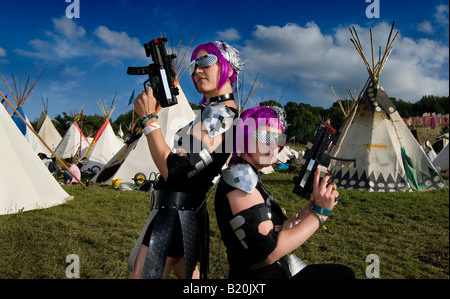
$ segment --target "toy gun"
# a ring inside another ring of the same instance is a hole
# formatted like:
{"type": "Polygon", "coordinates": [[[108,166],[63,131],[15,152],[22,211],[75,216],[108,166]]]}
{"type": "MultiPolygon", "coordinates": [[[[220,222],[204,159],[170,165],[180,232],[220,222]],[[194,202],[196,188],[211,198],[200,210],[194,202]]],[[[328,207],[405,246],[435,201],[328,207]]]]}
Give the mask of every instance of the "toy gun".
{"type": "Polygon", "coordinates": [[[159,38],[150,41],[144,45],[146,56],[151,57],[154,63],[143,67],[128,67],[127,74],[132,75],[148,75],[149,79],[144,82],[144,91],[147,86],[151,86],[153,90],[154,96],[159,102],[162,107],[168,107],[177,104],[177,100],[176,96],[179,94],[179,90],[174,84],[174,79],[176,75],[172,65],[172,60],[177,56],[174,54],[169,55],[166,53],[165,42],[167,42],[167,38],[159,38]]]}
{"type": "Polygon", "coordinates": [[[299,175],[294,177],[294,185],[293,193],[309,200],[313,190],[313,184],[315,172],[318,166],[322,166],[326,168],[330,165],[330,159],[335,159],[328,154],[336,141],[337,141],[339,134],[331,125],[317,124],[315,135],[312,143],[308,142],[305,154],[303,158],[305,161],[300,171],[299,175]]]}

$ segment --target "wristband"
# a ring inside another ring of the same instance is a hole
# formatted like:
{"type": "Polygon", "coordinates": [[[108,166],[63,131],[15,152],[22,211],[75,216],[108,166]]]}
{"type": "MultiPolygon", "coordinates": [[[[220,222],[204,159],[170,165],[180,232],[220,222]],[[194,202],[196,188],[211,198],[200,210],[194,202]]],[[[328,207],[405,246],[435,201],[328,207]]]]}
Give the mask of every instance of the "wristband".
{"type": "Polygon", "coordinates": [[[321,207],[314,204],[312,204],[310,208],[310,210],[326,216],[330,216],[331,212],[332,211],[321,207]]]}
{"type": "Polygon", "coordinates": [[[313,212],[318,218],[320,223],[320,227],[322,227],[325,232],[330,233],[331,233],[327,228],[325,225],[325,222],[322,217],[321,214],[318,213],[313,211],[313,212]]]}
{"type": "Polygon", "coordinates": [[[148,115],[141,119],[141,126],[144,127],[146,123],[149,119],[154,118],[158,119],[158,116],[155,114],[152,113],[148,115]]]}
{"type": "Polygon", "coordinates": [[[160,129],[160,126],[158,122],[154,122],[144,128],[143,131],[144,135],[147,135],[153,131],[157,129],[160,129]]]}

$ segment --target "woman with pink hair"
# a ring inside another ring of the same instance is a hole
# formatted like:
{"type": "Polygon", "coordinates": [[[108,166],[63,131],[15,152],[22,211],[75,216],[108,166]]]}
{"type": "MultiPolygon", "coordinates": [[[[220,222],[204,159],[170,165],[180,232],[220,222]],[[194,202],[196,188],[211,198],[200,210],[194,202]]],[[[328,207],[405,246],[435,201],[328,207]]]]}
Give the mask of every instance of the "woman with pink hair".
{"type": "Polygon", "coordinates": [[[222,177],[216,191],[215,204],[216,216],[223,241],[227,249],[227,256],[230,268],[229,278],[234,279],[277,278],[354,278],[354,272],[345,266],[329,264],[307,266],[294,256],[287,259],[287,255],[300,246],[320,227],[326,228],[324,224],[336,204],[339,194],[335,184],[328,184],[329,174],[319,182],[319,170],[315,175],[313,194],[308,203],[294,216],[287,218],[273,196],[265,187],[259,177],[258,171],[274,162],[275,158],[286,142],[286,137],[284,133],[285,121],[284,111],[276,107],[256,107],[247,110],[242,113],[236,129],[235,145],[232,164],[222,172],[222,177]]]}
{"type": "Polygon", "coordinates": [[[196,47],[191,57],[189,71],[197,91],[203,95],[201,112],[192,123],[181,129],[175,136],[175,147],[174,151],[165,143],[156,114],[160,108],[150,86],[137,97],[134,103],[136,113],[142,120],[151,155],[160,173],[159,179],[155,185],[152,197],[152,211],[129,258],[130,278],[166,278],[172,266],[178,278],[207,278],[209,252],[209,218],[205,203],[207,193],[231,153],[233,141],[233,123],[238,114],[234,101],[232,85],[236,82],[237,76],[243,66],[237,50],[223,41],[202,44],[196,47]],[[196,265],[197,261],[200,261],[200,275],[196,265]],[[227,148],[226,143],[230,144],[227,148]]]}

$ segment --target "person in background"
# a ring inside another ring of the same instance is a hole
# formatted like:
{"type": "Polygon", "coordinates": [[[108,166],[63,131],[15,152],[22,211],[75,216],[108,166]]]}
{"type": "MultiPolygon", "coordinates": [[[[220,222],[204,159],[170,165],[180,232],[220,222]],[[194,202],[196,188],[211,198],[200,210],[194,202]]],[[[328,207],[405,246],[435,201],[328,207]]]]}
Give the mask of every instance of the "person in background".
{"type": "Polygon", "coordinates": [[[81,180],[81,172],[77,165],[73,163],[73,158],[66,158],[65,161],[68,167],[69,168],[70,172],[65,169],[61,167],[59,167],[60,170],[63,174],[63,180],[66,185],[70,185],[78,183],[78,179],[79,180],[81,180]],[[74,176],[72,176],[73,173],[74,176]]]}

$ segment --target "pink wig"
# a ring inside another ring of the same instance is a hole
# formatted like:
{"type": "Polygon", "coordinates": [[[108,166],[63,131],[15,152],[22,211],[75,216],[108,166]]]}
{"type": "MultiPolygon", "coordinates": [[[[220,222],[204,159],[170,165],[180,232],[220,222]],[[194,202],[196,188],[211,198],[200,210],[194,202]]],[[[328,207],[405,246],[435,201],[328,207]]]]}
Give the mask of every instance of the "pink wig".
{"type": "MultiPolygon", "coordinates": [[[[260,127],[268,127],[276,129],[280,129],[284,135],[284,129],[282,124],[273,109],[269,107],[263,106],[259,106],[257,107],[251,108],[244,111],[241,115],[239,121],[236,128],[235,143],[235,147],[233,153],[233,160],[236,161],[238,154],[245,153],[251,156],[252,153],[249,153],[249,142],[252,135],[254,131],[260,127]]],[[[283,146],[279,148],[279,153],[283,148],[283,146]]]]}
{"type": "MultiPolygon", "coordinates": [[[[198,45],[194,50],[191,57],[192,62],[197,56],[199,51],[202,50],[206,51],[209,54],[213,54],[217,56],[219,64],[221,68],[221,73],[218,84],[217,89],[222,88],[227,81],[229,72],[231,67],[229,63],[223,56],[217,46],[212,42],[202,44],[198,45]]],[[[237,78],[237,73],[234,71],[230,78],[230,81],[232,85],[236,82],[237,78]]],[[[202,106],[206,105],[206,99],[204,96],[198,106],[202,106]]],[[[197,90],[198,88],[194,79],[194,75],[192,75],[192,80],[197,90]]]]}

